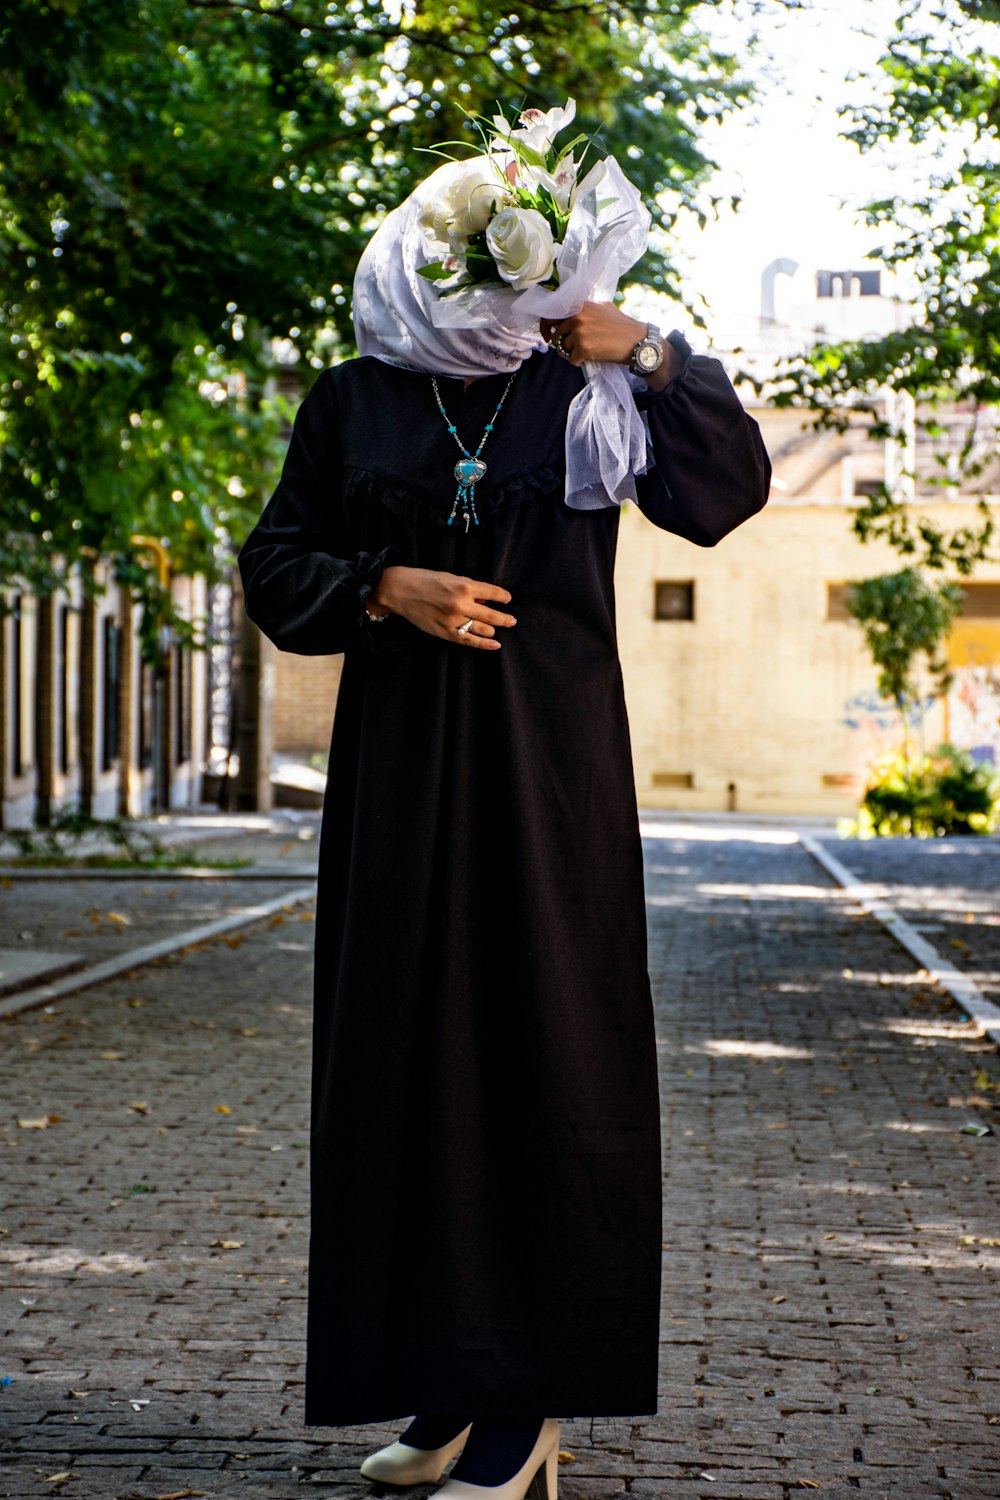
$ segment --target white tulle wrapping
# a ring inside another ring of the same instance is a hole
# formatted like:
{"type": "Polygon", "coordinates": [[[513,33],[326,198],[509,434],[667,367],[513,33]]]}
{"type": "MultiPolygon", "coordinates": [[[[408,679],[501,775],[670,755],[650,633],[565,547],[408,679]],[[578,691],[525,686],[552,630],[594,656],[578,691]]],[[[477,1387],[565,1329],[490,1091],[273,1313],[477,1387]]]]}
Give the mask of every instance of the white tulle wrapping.
{"type": "MultiPolygon", "coordinates": [[[[535,286],[519,293],[490,283],[445,295],[417,269],[440,258],[442,247],[426,235],[419,221],[426,202],[439,194],[455,164],[445,163],[420,184],[408,198],[387,216],[362,254],[354,281],[353,308],[358,352],[424,371],[465,378],[515,370],[534,350],[546,348],[539,331],[539,319],[561,320],[578,312],[586,300],[610,301],[623,274],[644,254],[651,219],[637,192],[612,157],[595,165],[578,186],[559,260],[560,286],[554,291],[535,286]]],[[[635,498],[633,476],[646,468],[646,433],[631,393],[646,384],[620,364],[585,364],[587,384],[570,405],[566,430],[566,503],[577,509],[599,508],[635,498]]]]}

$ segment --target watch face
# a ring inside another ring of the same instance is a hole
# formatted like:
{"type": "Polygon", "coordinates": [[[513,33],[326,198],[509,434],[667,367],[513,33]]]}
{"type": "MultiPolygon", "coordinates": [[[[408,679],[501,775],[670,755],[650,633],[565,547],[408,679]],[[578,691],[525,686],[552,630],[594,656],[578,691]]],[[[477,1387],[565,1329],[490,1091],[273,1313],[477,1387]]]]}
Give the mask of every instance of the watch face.
{"type": "Polygon", "coordinates": [[[662,349],[653,342],[642,342],[635,352],[635,361],[641,370],[651,372],[657,369],[662,359],[662,349]]]}

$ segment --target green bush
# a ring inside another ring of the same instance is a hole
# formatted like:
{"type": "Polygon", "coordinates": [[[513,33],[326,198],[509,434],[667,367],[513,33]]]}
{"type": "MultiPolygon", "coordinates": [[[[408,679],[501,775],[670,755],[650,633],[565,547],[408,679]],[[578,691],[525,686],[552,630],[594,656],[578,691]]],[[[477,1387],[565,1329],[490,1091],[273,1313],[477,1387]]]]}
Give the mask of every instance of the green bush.
{"type": "Polygon", "coordinates": [[[1000,780],[992,766],[973,760],[970,754],[944,742],[930,753],[908,759],[898,750],[875,762],[859,810],[859,817],[853,831],[862,837],[905,835],[924,837],[951,834],[979,834],[991,832],[1000,820],[1000,780]]]}

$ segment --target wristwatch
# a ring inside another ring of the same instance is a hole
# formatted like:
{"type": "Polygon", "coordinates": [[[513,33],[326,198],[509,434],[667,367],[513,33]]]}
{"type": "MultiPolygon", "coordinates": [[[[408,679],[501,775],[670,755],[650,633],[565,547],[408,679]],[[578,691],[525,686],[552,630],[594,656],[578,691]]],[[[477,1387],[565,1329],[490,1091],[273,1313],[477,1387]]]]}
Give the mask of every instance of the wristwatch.
{"type": "Polygon", "coordinates": [[[655,372],[661,364],[664,356],[660,328],[650,322],[647,326],[647,334],[634,347],[628,365],[629,370],[636,375],[647,376],[655,372]]]}

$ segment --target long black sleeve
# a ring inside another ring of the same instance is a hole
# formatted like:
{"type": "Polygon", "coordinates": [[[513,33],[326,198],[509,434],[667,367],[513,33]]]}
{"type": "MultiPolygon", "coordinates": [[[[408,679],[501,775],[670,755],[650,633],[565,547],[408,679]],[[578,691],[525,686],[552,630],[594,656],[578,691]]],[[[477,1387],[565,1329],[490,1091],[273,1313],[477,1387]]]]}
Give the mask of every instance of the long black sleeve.
{"type": "Polygon", "coordinates": [[[657,526],[702,546],[713,546],[736,527],[763,508],[768,496],[772,468],[757,423],[744,409],[719,359],[689,354],[678,376],[660,392],[641,393],[636,402],[647,416],[655,465],[636,480],[638,508],[657,526]]]}
{"type": "Polygon", "coordinates": [[[341,469],[336,396],[328,373],[318,378],[298,410],[278,485],[238,557],[248,615],[278,648],[306,655],[340,653],[362,638],[366,627],[364,604],[394,549],[346,554],[341,503],[341,469]]]}

